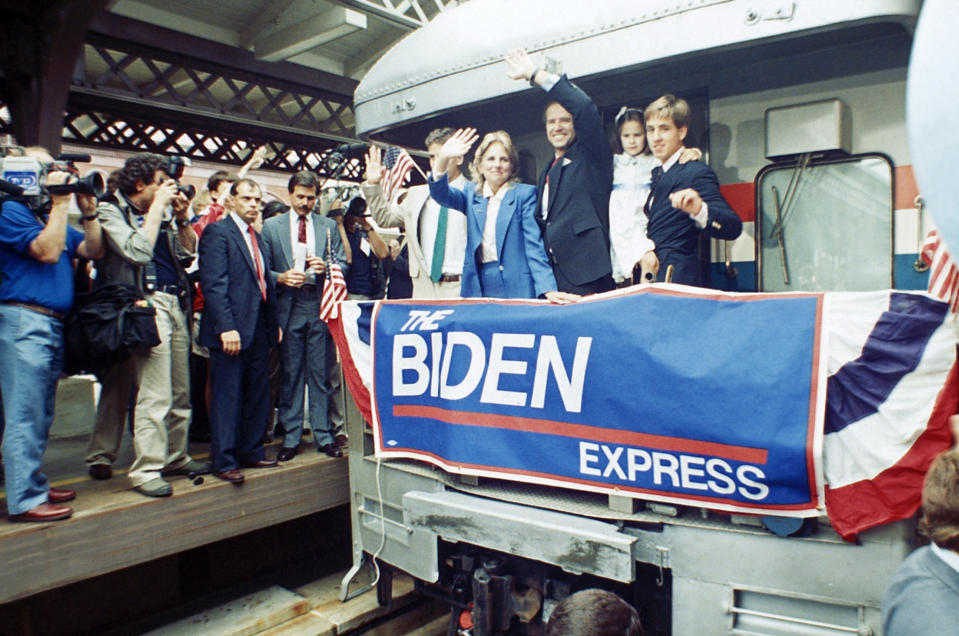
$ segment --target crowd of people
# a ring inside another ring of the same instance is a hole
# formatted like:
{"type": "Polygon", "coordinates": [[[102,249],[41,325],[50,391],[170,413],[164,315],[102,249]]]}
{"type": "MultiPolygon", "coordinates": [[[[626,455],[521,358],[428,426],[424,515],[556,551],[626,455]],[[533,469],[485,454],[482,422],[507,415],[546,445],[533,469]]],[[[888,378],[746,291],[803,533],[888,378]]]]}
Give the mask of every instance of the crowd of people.
{"type": "Polygon", "coordinates": [[[742,224],[720,195],[715,174],[698,160],[701,151],[684,147],[690,112],[685,102],[666,95],[644,110],[625,107],[616,118],[619,154],[613,155],[597,105],[569,80],[537,67],[524,51],[512,51],[506,55],[507,76],[541,88],[548,97],[543,122],[555,155],[535,186],[518,182],[518,153],[507,131],[436,129],[425,139],[432,170],[426,185],[411,187],[397,200],[386,200],[381,185],[385,172],[379,147],[368,149],[361,196],[320,209],[320,179],[309,170],[293,174],[288,183],[288,201],[263,204],[263,188],[247,174],[264,160],[262,148],[238,174],[218,170],[197,197],[177,183],[177,168],[167,157],[146,153],[132,156],[110,177],[106,194],[96,203],[89,195],[76,194],[86,235],[65,224],[70,195],[54,195],[46,208],[6,201],[0,243],[3,278],[0,293],[5,368],[0,383],[6,418],[4,452],[10,519],[48,521],[70,517],[73,491],[50,489],[39,467],[50,426],[62,340],[62,318],[73,302],[73,258],[93,260],[92,291],[117,284],[132,288],[154,312],[159,343],[97,371],[102,388],[85,464],[92,478],[110,480],[130,412],[135,456],[128,475],[133,489],[149,498],[172,495],[171,478],[208,473],[237,485],[244,481],[242,469],[268,468],[293,459],[300,450],[306,421],[318,451],[335,458],[342,456],[344,413],[337,357],[330,333],[319,314],[328,267],[341,269],[350,299],[487,297],[542,298],[558,304],[652,277],[701,285],[697,248],[699,235],[736,238],[742,224]],[[38,320],[50,330],[41,343],[47,350],[43,373],[28,382],[22,365],[35,365],[37,356],[26,350],[31,339],[13,330],[38,320]],[[190,438],[210,442],[210,464],[192,459],[187,451],[190,438]],[[268,435],[283,440],[275,458],[264,454],[268,435]],[[386,241],[378,228],[400,228],[400,237],[386,241]],[[478,140],[468,176],[462,166],[478,140]]]}
{"type": "MultiPolygon", "coordinates": [[[[687,102],[666,94],[643,108],[624,106],[615,117],[616,147],[609,145],[600,112],[588,95],[564,77],[538,67],[523,50],[506,54],[507,74],[546,93],[543,123],[554,154],[535,186],[518,182],[518,153],[507,131],[438,128],[425,138],[431,169],[427,184],[408,188],[396,201],[385,198],[382,150],[372,145],[366,154],[362,197],[321,210],[319,177],[308,170],[291,175],[287,202],[263,202],[263,188],[246,174],[264,160],[261,149],[238,174],[218,170],[192,203],[164,156],[145,153],[132,156],[110,178],[108,192],[98,200],[80,191],[4,201],[0,229],[0,390],[3,408],[3,459],[9,520],[52,522],[70,517],[75,491],[50,487],[41,469],[63,360],[63,322],[75,295],[74,259],[93,260],[92,291],[114,283],[130,286],[155,313],[159,343],[99,372],[102,388],[86,463],[93,479],[110,479],[130,411],[135,455],[128,474],[133,489],[148,497],[171,496],[171,478],[207,473],[238,486],[245,482],[242,470],[270,468],[297,457],[307,421],[318,453],[342,458],[344,415],[338,358],[328,329],[320,317],[323,290],[335,265],[343,272],[350,299],[491,297],[540,299],[567,304],[585,295],[652,280],[703,285],[697,246],[701,236],[732,240],[742,232],[742,222],[720,194],[717,179],[696,148],[685,148],[691,115],[687,102]],[[190,437],[210,442],[209,464],[189,457],[190,437]],[[82,232],[66,223],[71,196],[81,211],[82,232]],[[267,456],[263,443],[272,435],[282,440],[276,457],[267,456]],[[386,240],[378,228],[400,228],[400,237],[386,240]],[[462,166],[478,141],[467,175],[462,166]]],[[[884,603],[887,633],[932,633],[918,624],[930,618],[956,625],[957,574],[956,457],[954,450],[932,465],[923,495],[924,527],[934,543],[905,561],[884,603]],[[941,614],[908,612],[912,593],[941,595],[941,614]]],[[[616,620],[615,633],[642,633],[635,610],[618,599],[593,591],[575,596],[555,612],[550,633],[570,633],[582,616],[600,607],[616,620]]],[[[48,186],[68,182],[70,175],[55,170],[46,176],[48,186]]],[[[54,160],[43,148],[27,152],[48,165],[54,160]]]]}

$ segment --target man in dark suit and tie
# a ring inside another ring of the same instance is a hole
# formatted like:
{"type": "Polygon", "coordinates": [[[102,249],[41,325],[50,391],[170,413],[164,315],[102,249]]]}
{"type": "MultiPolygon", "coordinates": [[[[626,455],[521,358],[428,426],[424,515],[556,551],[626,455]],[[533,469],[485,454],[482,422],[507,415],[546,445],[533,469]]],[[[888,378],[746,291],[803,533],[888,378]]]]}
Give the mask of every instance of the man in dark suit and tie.
{"type": "Polygon", "coordinates": [[[277,456],[278,462],[290,461],[297,453],[303,429],[305,386],[309,391],[309,421],[318,450],[332,457],[343,457],[334,437],[334,428],[328,413],[329,377],[327,356],[337,356],[332,348],[327,326],[319,317],[326,263],[335,260],[345,272],[347,268],[342,243],[336,222],[313,211],[319,188],[319,182],[314,172],[302,171],[293,175],[287,184],[292,210],[267,220],[263,227],[264,250],[268,252],[273,267],[267,272],[277,287],[278,322],[284,333],[280,354],[283,372],[280,395],[279,420],[285,433],[283,445],[277,456]]]}
{"type": "Polygon", "coordinates": [[[507,54],[508,76],[514,79],[525,79],[532,85],[546,90],[551,101],[546,108],[544,117],[547,137],[555,152],[554,160],[538,179],[539,198],[537,219],[543,232],[543,238],[559,291],[581,294],[590,294],[613,289],[615,285],[611,275],[609,232],[609,198],[612,185],[613,157],[598,109],[589,97],[566,78],[537,67],[524,50],[514,50],[507,54]]]}
{"type": "Polygon", "coordinates": [[[700,235],[729,240],[737,238],[742,230],[742,222],[721,195],[716,174],[706,164],[696,161],[678,163],[688,129],[690,110],[687,102],[672,95],[665,95],[650,104],[645,111],[646,135],[647,143],[655,156],[663,165],[653,169],[651,192],[644,208],[648,217],[647,235],[656,245],[655,253],[659,260],[659,281],[663,281],[669,266],[673,266],[671,282],[704,287],[701,266],[698,255],[698,244],[700,235]]]}
{"type": "Polygon", "coordinates": [[[199,335],[200,343],[210,349],[211,399],[211,456],[213,473],[220,478],[240,486],[245,479],[239,467],[259,468],[276,466],[276,461],[266,459],[262,444],[269,413],[268,363],[269,347],[283,337],[276,323],[275,289],[270,276],[270,256],[268,250],[262,249],[260,236],[254,229],[262,198],[261,189],[255,181],[242,178],[231,187],[234,209],[228,217],[206,227],[199,244],[200,274],[205,300],[199,335]]]}

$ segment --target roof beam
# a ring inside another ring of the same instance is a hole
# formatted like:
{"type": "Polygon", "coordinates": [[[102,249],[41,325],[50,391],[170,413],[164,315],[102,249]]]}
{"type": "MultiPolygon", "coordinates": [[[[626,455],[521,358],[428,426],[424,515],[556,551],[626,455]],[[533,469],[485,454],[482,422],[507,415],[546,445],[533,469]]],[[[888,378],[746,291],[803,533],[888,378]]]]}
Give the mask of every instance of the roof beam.
{"type": "MultiPolygon", "coordinates": [[[[317,88],[340,98],[352,99],[357,82],[349,78],[287,62],[277,62],[273,63],[257,60],[251,52],[152,25],[111,13],[101,13],[92,21],[91,35],[101,34],[108,38],[138,45],[137,49],[125,46],[125,50],[141,50],[145,47],[154,51],[163,51],[190,64],[185,58],[191,58],[209,66],[237,69],[251,75],[258,75],[317,88]]],[[[88,42],[95,40],[88,38],[88,42]]]]}
{"type": "Polygon", "coordinates": [[[254,42],[254,51],[257,58],[269,62],[281,61],[310,50],[325,43],[367,27],[366,15],[345,7],[334,7],[329,10],[279,31],[265,35],[254,42]]]}
{"type": "Polygon", "coordinates": [[[240,44],[241,48],[248,49],[252,48],[255,40],[271,28],[274,28],[277,24],[278,18],[297,0],[274,0],[260,13],[259,17],[242,32],[240,36],[240,44]]]}

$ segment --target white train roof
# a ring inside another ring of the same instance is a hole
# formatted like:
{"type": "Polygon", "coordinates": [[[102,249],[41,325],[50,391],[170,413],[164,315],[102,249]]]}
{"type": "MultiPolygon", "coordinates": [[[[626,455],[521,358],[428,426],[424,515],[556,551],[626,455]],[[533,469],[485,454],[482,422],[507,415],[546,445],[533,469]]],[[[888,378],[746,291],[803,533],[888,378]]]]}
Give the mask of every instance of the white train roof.
{"type": "Polygon", "coordinates": [[[367,137],[388,129],[470,105],[530,89],[524,82],[507,79],[502,55],[511,48],[525,48],[540,62],[545,55],[560,61],[564,71],[572,78],[595,76],[621,69],[637,69],[667,60],[682,60],[751,49],[760,45],[871,24],[894,23],[913,29],[922,0],[642,0],[489,0],[475,0],[439,14],[430,24],[408,35],[382,57],[357,86],[354,98],[357,136],[367,137]]]}

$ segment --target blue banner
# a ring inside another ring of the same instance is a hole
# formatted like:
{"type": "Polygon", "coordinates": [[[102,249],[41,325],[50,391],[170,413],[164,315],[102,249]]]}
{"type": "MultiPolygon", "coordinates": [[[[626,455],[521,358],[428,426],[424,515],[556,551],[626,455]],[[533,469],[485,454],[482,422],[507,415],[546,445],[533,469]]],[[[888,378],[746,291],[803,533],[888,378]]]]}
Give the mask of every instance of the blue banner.
{"type": "Polygon", "coordinates": [[[820,352],[821,295],[738,295],[689,293],[668,289],[651,289],[563,306],[521,301],[483,301],[378,303],[372,319],[373,422],[378,454],[387,457],[414,457],[457,472],[491,476],[747,512],[773,511],[800,516],[815,514],[820,501],[815,457],[822,420],[823,385],[820,352]]]}

